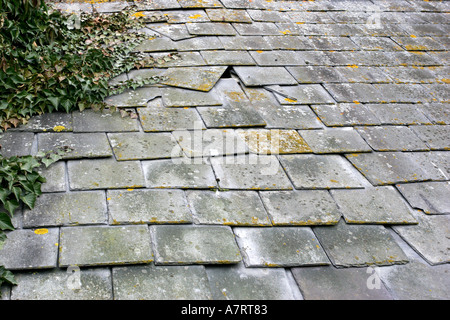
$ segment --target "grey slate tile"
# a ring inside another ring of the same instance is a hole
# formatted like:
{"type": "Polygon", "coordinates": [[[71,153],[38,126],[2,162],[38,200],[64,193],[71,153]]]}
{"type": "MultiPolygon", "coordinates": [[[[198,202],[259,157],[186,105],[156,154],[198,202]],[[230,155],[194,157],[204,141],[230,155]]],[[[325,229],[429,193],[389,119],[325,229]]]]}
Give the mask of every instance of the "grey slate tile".
{"type": "Polygon", "coordinates": [[[313,152],[317,154],[334,153],[342,153],[371,152],[372,150],[366,142],[361,137],[356,130],[349,128],[331,128],[333,129],[317,130],[300,130],[299,132],[311,148],[313,152]]]}
{"type": "Polygon", "coordinates": [[[171,86],[207,92],[211,90],[222,75],[225,71],[227,67],[223,66],[210,66],[206,67],[189,67],[169,68],[165,76],[168,78],[161,83],[171,86]]]}
{"type": "Polygon", "coordinates": [[[106,220],[107,210],[104,191],[93,191],[91,192],[50,193],[44,194],[37,198],[35,206],[32,210],[28,209],[24,209],[23,218],[23,226],[26,228],[49,226],[97,224],[105,224],[106,220]]]}
{"type": "Polygon", "coordinates": [[[418,107],[431,121],[432,123],[437,124],[450,124],[450,108],[447,104],[431,103],[433,104],[429,104],[419,105],[418,107]]]}
{"type": "Polygon", "coordinates": [[[270,226],[272,225],[257,192],[251,191],[200,191],[188,190],[187,195],[189,206],[192,211],[195,223],[203,225],[208,224],[238,226],[270,226]]]}
{"type": "Polygon", "coordinates": [[[65,227],[61,228],[60,242],[59,263],[59,267],[76,266],[94,266],[109,265],[150,263],[153,259],[149,230],[147,226],[87,226],[85,227],[65,227]]]}
{"type": "Polygon", "coordinates": [[[284,36],[263,36],[264,40],[270,45],[273,50],[310,50],[314,49],[311,40],[307,37],[302,37],[296,36],[286,35],[284,36]]]}
{"type": "Polygon", "coordinates": [[[171,39],[167,37],[163,36],[159,37],[152,37],[146,40],[141,43],[135,48],[134,48],[133,52],[157,52],[176,51],[177,49],[177,43],[171,39]]]}
{"type": "Polygon", "coordinates": [[[229,66],[234,65],[256,65],[256,63],[248,52],[244,51],[202,51],[201,54],[204,59],[208,65],[225,65],[229,66]]]}
{"type": "Polygon", "coordinates": [[[179,24],[159,23],[154,23],[147,25],[148,28],[161,34],[171,39],[171,40],[176,41],[187,39],[194,37],[194,35],[191,35],[184,24],[179,24]]]}
{"type": "Polygon", "coordinates": [[[176,24],[183,23],[191,23],[208,22],[210,21],[205,11],[201,9],[196,9],[194,10],[173,10],[165,11],[164,14],[167,18],[168,23],[176,24]]]}
{"type": "Polygon", "coordinates": [[[146,189],[144,190],[108,190],[107,195],[107,199],[110,221],[113,225],[120,224],[166,224],[192,223],[192,215],[190,211],[183,190],[152,190],[146,189]]]}
{"type": "MultiPolygon", "coordinates": [[[[372,51],[399,51],[404,50],[390,38],[386,37],[361,37],[353,36],[349,38],[354,42],[363,50],[372,51]]],[[[346,17],[348,13],[340,13],[345,15],[346,17]]]]}
{"type": "Polygon", "coordinates": [[[310,228],[306,227],[284,227],[268,228],[240,227],[234,229],[238,243],[243,255],[245,266],[249,268],[258,267],[288,267],[301,266],[328,265],[329,261],[319,242],[310,228]]]}
{"type": "Polygon", "coordinates": [[[277,158],[272,155],[259,155],[252,154],[248,155],[228,156],[221,158],[211,158],[211,163],[221,188],[231,189],[271,190],[269,189],[280,190],[292,189],[291,183],[280,165],[277,158]]]}
{"type": "Polygon", "coordinates": [[[263,51],[257,50],[259,51],[250,51],[251,56],[256,62],[260,66],[268,67],[273,66],[291,66],[306,65],[302,58],[300,53],[296,51],[272,50],[274,51],[263,51]]]}
{"type": "Polygon", "coordinates": [[[426,68],[397,66],[398,67],[383,67],[382,70],[386,74],[391,78],[397,83],[432,83],[436,81],[437,75],[431,70],[426,68]]]}
{"type": "Polygon", "coordinates": [[[241,66],[237,67],[234,67],[234,71],[238,74],[239,77],[246,86],[255,86],[278,85],[296,85],[297,81],[293,78],[285,68],[281,67],[266,67],[241,66]]]}
{"type": "Polygon", "coordinates": [[[112,151],[105,133],[72,133],[38,133],[38,151],[49,152],[60,148],[69,147],[73,150],[65,153],[62,157],[64,159],[93,158],[103,158],[112,156],[112,151]]]}
{"type": "Polygon", "coordinates": [[[240,35],[245,36],[250,36],[255,35],[259,36],[272,35],[282,35],[282,34],[275,24],[270,22],[253,22],[252,24],[244,23],[232,23],[233,26],[240,35]]]}
{"type": "MultiPolygon", "coordinates": [[[[118,107],[141,107],[146,106],[149,101],[160,95],[159,88],[147,87],[142,87],[134,90],[127,90],[121,94],[110,96],[104,100],[106,104],[118,107]]],[[[137,80],[140,78],[144,78],[142,73],[137,76],[132,74],[129,78],[137,80]]],[[[151,76],[148,73],[144,76],[151,76]]],[[[149,69],[141,69],[146,71],[149,69]]],[[[159,71],[156,73],[159,74],[159,71]]]]}
{"type": "Polygon", "coordinates": [[[191,23],[185,24],[190,34],[200,36],[232,36],[237,34],[236,30],[235,30],[230,23],[218,22],[203,22],[199,23],[191,23]]]}
{"type": "Polygon", "coordinates": [[[243,10],[229,9],[221,8],[219,9],[206,9],[206,12],[210,20],[214,22],[229,22],[248,23],[252,23],[252,20],[246,11],[247,10],[243,10]]]}
{"type": "Polygon", "coordinates": [[[283,155],[279,156],[281,163],[294,185],[296,189],[323,189],[346,188],[363,188],[367,183],[361,174],[354,169],[342,156],[336,155],[308,155],[283,155]]]}
{"type": "Polygon", "coordinates": [[[301,290],[305,300],[392,300],[393,298],[383,283],[379,282],[380,286],[370,289],[367,284],[370,276],[366,269],[354,268],[339,269],[332,266],[320,266],[322,267],[294,268],[291,269],[295,279],[301,290]]]}
{"type": "Polygon", "coordinates": [[[70,272],[70,270],[57,269],[36,273],[29,272],[17,274],[16,278],[19,284],[12,289],[11,296],[12,300],[113,300],[113,292],[111,274],[110,270],[103,268],[97,268],[95,269],[73,269],[75,273],[70,272]]]}
{"type": "Polygon", "coordinates": [[[169,9],[175,9],[182,8],[177,0],[154,0],[152,1],[138,2],[136,3],[138,11],[139,10],[150,10],[169,9]]]}
{"type": "Polygon", "coordinates": [[[450,153],[446,151],[432,151],[430,152],[415,152],[411,153],[411,157],[421,168],[421,169],[427,173],[429,180],[434,180],[438,181],[445,180],[449,180],[450,174],[450,153]]]}
{"type": "Polygon", "coordinates": [[[163,132],[159,133],[129,132],[131,133],[113,133],[107,134],[114,152],[115,158],[119,161],[139,160],[150,159],[162,159],[182,156],[182,151],[172,134],[163,132]]]}
{"type": "Polygon", "coordinates": [[[198,107],[197,109],[206,125],[209,128],[224,128],[231,127],[229,128],[248,127],[261,127],[266,125],[266,123],[257,110],[248,103],[236,102],[229,102],[227,105],[219,107],[198,107]]]}
{"type": "Polygon", "coordinates": [[[117,132],[134,131],[138,131],[138,121],[129,117],[122,118],[119,112],[112,113],[108,111],[98,112],[91,110],[86,110],[82,112],[73,112],[73,125],[75,133],[86,132],[117,132]]]}
{"type": "Polygon", "coordinates": [[[223,104],[218,97],[215,88],[208,92],[203,92],[185,89],[179,88],[166,87],[161,89],[162,95],[162,101],[165,107],[184,107],[207,106],[218,106],[223,104]]]}
{"type": "Polygon", "coordinates": [[[7,238],[0,253],[0,262],[7,270],[47,269],[55,268],[57,263],[59,234],[59,228],[50,228],[48,229],[18,229],[7,233],[7,238]]]}
{"type": "Polygon", "coordinates": [[[0,134],[0,144],[1,148],[0,153],[6,158],[16,156],[20,157],[21,156],[26,156],[31,155],[32,148],[35,134],[31,132],[14,132],[10,131],[6,132],[0,134]]]}
{"type": "Polygon", "coordinates": [[[450,214],[450,201],[448,197],[450,193],[450,186],[449,182],[441,182],[425,182],[406,184],[400,184],[396,185],[397,188],[413,208],[419,209],[423,210],[426,214],[450,214]]]}
{"type": "Polygon", "coordinates": [[[423,141],[429,146],[431,150],[450,150],[450,126],[446,125],[447,126],[441,125],[433,125],[431,126],[413,126],[409,127],[419,136],[419,138],[423,141]]]}
{"type": "Polygon", "coordinates": [[[367,104],[366,107],[380,120],[381,124],[398,125],[428,124],[431,124],[430,120],[421,112],[421,106],[414,104],[367,104]]]}
{"type": "Polygon", "coordinates": [[[222,7],[222,5],[220,1],[216,0],[178,0],[178,1],[182,8],[190,9],[197,8],[213,8],[222,7]]]}
{"type": "Polygon", "coordinates": [[[177,41],[177,47],[179,52],[187,51],[200,50],[216,50],[225,49],[222,43],[217,36],[205,36],[197,37],[197,36],[193,38],[177,41]]]}
{"type": "Polygon", "coordinates": [[[241,261],[241,255],[233,233],[230,227],[222,226],[178,226],[161,225],[159,226],[150,226],[152,237],[152,241],[155,254],[155,265],[196,264],[233,264],[241,261]]]}
{"type": "Polygon", "coordinates": [[[226,50],[272,50],[272,46],[266,41],[265,37],[259,36],[242,36],[238,35],[236,36],[220,36],[219,39],[223,45],[226,50]]]}
{"type": "MultiPolygon", "coordinates": [[[[213,300],[293,300],[294,298],[285,270],[281,268],[277,269],[273,268],[245,268],[241,263],[230,267],[216,266],[210,266],[206,267],[206,271],[212,291],[213,300]]],[[[261,305],[260,312],[262,313],[264,309],[261,305]]]]}
{"type": "Polygon", "coordinates": [[[328,104],[336,102],[325,89],[321,85],[315,84],[302,84],[295,86],[275,86],[269,87],[279,92],[289,96],[296,99],[296,100],[275,93],[275,97],[276,97],[280,104],[284,105],[301,104],[328,104]]]}
{"type": "Polygon", "coordinates": [[[37,169],[38,173],[46,179],[46,183],[42,184],[41,191],[45,193],[48,192],[62,192],[66,190],[66,164],[62,161],[54,163],[48,167],[41,167],[37,169]]]}
{"type": "Polygon", "coordinates": [[[332,190],[331,194],[338,205],[346,222],[350,224],[417,224],[417,220],[414,218],[412,210],[398,192],[393,186],[380,186],[382,187],[369,188],[357,190],[332,190]]]}
{"type": "Polygon", "coordinates": [[[289,19],[286,15],[281,12],[275,11],[263,10],[247,9],[247,12],[253,21],[258,22],[284,22],[289,20],[289,19]]]}
{"type": "Polygon", "coordinates": [[[138,161],[130,161],[118,162],[113,159],[96,159],[94,160],[73,160],[68,162],[69,185],[71,190],[84,190],[126,188],[142,187],[144,184],[144,178],[141,167],[138,161]]]}
{"type": "Polygon", "coordinates": [[[116,300],[211,300],[211,294],[204,266],[156,266],[152,264],[151,265],[141,266],[113,267],[112,272],[113,276],[114,296],[116,300]]]}
{"type": "Polygon", "coordinates": [[[341,220],[336,226],[328,226],[314,227],[314,231],[328,256],[334,265],[339,268],[346,267],[366,267],[374,265],[381,266],[381,265],[404,264],[408,262],[408,258],[385,227],[377,225],[350,225],[341,220]]]}
{"type": "Polygon", "coordinates": [[[180,158],[179,160],[175,159],[169,160],[155,160],[142,162],[147,188],[184,188],[182,189],[195,188],[208,189],[215,188],[217,184],[211,165],[207,163],[202,159],[192,160],[180,158]]]}
{"type": "MultiPolygon", "coordinates": [[[[151,55],[157,62],[154,66],[159,68],[182,67],[191,67],[206,66],[207,64],[202,57],[199,52],[179,52],[175,55],[171,55],[171,53],[165,52],[158,53],[154,53],[151,55]]],[[[165,72],[160,76],[164,78],[165,72]]]]}
{"type": "Polygon", "coordinates": [[[277,226],[308,225],[330,225],[337,224],[341,216],[337,206],[333,199],[327,191],[323,190],[302,190],[300,191],[261,191],[260,195],[263,202],[272,221],[273,225],[277,226]]]}
{"type": "Polygon", "coordinates": [[[335,69],[341,76],[342,82],[355,83],[389,83],[393,80],[387,75],[379,68],[375,67],[363,67],[365,66],[360,67],[356,65],[352,65],[344,67],[335,67],[335,69]]]}
{"type": "Polygon", "coordinates": [[[356,129],[368,144],[376,151],[425,151],[429,150],[426,144],[420,139],[417,136],[411,129],[405,126],[373,126],[369,127],[357,127],[356,129]]]}
{"type": "Polygon", "coordinates": [[[9,129],[10,132],[15,131],[45,132],[50,131],[54,131],[55,129],[59,132],[60,131],[73,131],[72,118],[72,113],[56,112],[52,113],[45,113],[41,115],[36,115],[30,118],[27,124],[20,125],[16,128],[9,129]]]}
{"type": "Polygon", "coordinates": [[[332,67],[320,66],[299,66],[295,67],[287,67],[287,69],[294,77],[299,83],[338,83],[343,81],[342,75],[338,72],[336,68],[332,67]]]}
{"type": "Polygon", "coordinates": [[[320,119],[320,120],[324,122],[326,126],[339,126],[337,127],[345,126],[368,125],[377,125],[381,124],[380,120],[375,116],[375,114],[364,105],[359,103],[341,103],[343,104],[325,105],[311,105],[312,109],[316,112],[320,119]]]}
{"type": "Polygon", "coordinates": [[[339,84],[324,84],[325,88],[337,102],[346,103],[350,103],[355,101],[360,102],[379,102],[383,101],[382,95],[372,84],[360,83],[341,83],[339,84]]]}

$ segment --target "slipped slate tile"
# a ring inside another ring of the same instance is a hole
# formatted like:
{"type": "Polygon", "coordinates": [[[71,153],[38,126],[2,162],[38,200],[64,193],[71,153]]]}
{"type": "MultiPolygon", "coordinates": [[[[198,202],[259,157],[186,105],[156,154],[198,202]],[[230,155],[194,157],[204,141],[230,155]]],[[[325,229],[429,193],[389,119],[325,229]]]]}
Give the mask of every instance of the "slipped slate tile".
{"type": "Polygon", "coordinates": [[[36,273],[27,272],[15,275],[18,285],[13,287],[11,294],[11,300],[113,300],[113,291],[110,270],[105,268],[97,268],[95,269],[82,269],[75,271],[79,276],[79,282],[73,280],[74,274],[69,270],[57,269],[36,273]]]}
{"type": "Polygon", "coordinates": [[[91,110],[85,110],[82,112],[73,112],[73,119],[74,133],[85,132],[114,132],[137,131],[139,130],[138,121],[129,117],[122,118],[119,112],[112,113],[108,111],[98,112],[91,110]]]}
{"type": "Polygon", "coordinates": [[[207,163],[201,158],[194,160],[179,158],[180,159],[146,161],[142,162],[147,188],[195,188],[208,189],[215,188],[217,184],[211,165],[207,163]]]}
{"type": "Polygon", "coordinates": [[[278,85],[296,85],[297,82],[284,67],[265,67],[243,66],[238,67],[234,67],[234,71],[238,74],[239,78],[241,79],[245,86],[255,86],[278,85]]]}
{"type": "Polygon", "coordinates": [[[66,191],[66,164],[62,161],[54,163],[48,167],[41,167],[37,169],[37,172],[46,179],[46,183],[42,184],[41,191],[45,193],[50,192],[62,192],[66,191]]]}
{"type": "Polygon", "coordinates": [[[183,190],[146,190],[108,190],[107,194],[107,198],[110,220],[111,224],[162,224],[171,223],[175,224],[192,222],[192,216],[187,203],[183,190]]]}
{"type": "Polygon", "coordinates": [[[222,192],[216,191],[195,191],[191,190],[186,193],[192,211],[195,223],[203,225],[206,224],[224,225],[237,226],[270,226],[272,225],[257,192],[251,191],[226,191],[222,192]]]}
{"type": "Polygon", "coordinates": [[[419,182],[421,183],[400,184],[396,185],[397,188],[413,208],[419,209],[423,210],[426,214],[450,214],[450,199],[447,197],[450,193],[450,186],[449,182],[419,182]]]}
{"type": "Polygon", "coordinates": [[[375,126],[373,127],[361,127],[355,128],[358,132],[371,147],[376,151],[425,151],[429,150],[428,146],[420,139],[417,136],[411,129],[405,126],[375,126]]]}
{"type": "Polygon", "coordinates": [[[269,87],[295,99],[288,98],[275,93],[275,97],[276,97],[280,104],[284,105],[301,104],[329,104],[335,102],[333,98],[325,91],[321,85],[315,84],[310,85],[308,84],[303,84],[295,86],[275,86],[269,87]]]}
{"type": "Polygon", "coordinates": [[[34,139],[34,133],[30,132],[19,132],[7,131],[9,132],[0,133],[0,147],[1,145],[0,153],[3,157],[7,158],[15,156],[26,156],[31,155],[32,148],[34,139]]]}
{"type": "Polygon", "coordinates": [[[200,23],[187,23],[186,26],[190,34],[200,36],[233,36],[237,34],[236,30],[232,26],[230,23],[218,22],[202,22],[200,23]]]}
{"type": "Polygon", "coordinates": [[[40,196],[37,200],[35,206],[32,210],[25,209],[23,215],[23,225],[25,228],[47,226],[99,224],[105,224],[107,211],[104,191],[91,191],[87,192],[53,193],[47,193],[40,196]]]}
{"type": "Polygon", "coordinates": [[[23,229],[12,231],[7,233],[7,238],[0,253],[0,264],[9,270],[45,269],[51,268],[55,268],[57,263],[59,234],[59,228],[50,228],[48,229],[23,229]]]}
{"type": "Polygon", "coordinates": [[[248,23],[252,23],[252,20],[246,11],[247,10],[243,10],[229,9],[221,8],[219,9],[206,9],[206,12],[210,20],[214,22],[227,22],[248,23]]]}
{"type": "Polygon", "coordinates": [[[310,228],[306,227],[284,227],[268,228],[241,227],[233,229],[239,246],[243,255],[243,259],[246,267],[288,267],[301,266],[328,265],[329,261],[318,240],[310,228]]]}
{"type": "Polygon", "coordinates": [[[237,133],[246,143],[252,153],[263,154],[280,154],[303,153],[311,153],[312,150],[299,134],[294,130],[285,130],[273,129],[269,130],[265,129],[251,129],[247,130],[239,130],[237,133]]]}
{"type": "Polygon", "coordinates": [[[305,300],[391,300],[393,299],[390,293],[380,280],[380,288],[369,289],[367,285],[368,278],[371,276],[366,269],[354,268],[339,269],[332,266],[320,266],[322,267],[294,268],[291,269],[294,277],[300,288],[305,300]]]}
{"type": "Polygon", "coordinates": [[[221,188],[231,189],[271,190],[269,189],[280,190],[288,190],[292,189],[291,183],[280,165],[277,158],[273,155],[260,155],[250,154],[248,155],[228,156],[221,158],[211,158],[211,163],[221,188]]]}
{"type": "Polygon", "coordinates": [[[450,240],[449,236],[450,232],[450,216],[446,215],[427,215],[420,212],[415,212],[415,217],[420,224],[412,226],[393,226],[394,231],[398,233],[412,248],[430,264],[433,265],[441,264],[450,262],[449,247],[450,249],[450,240]]]}
{"type": "Polygon", "coordinates": [[[247,103],[236,102],[230,101],[227,105],[219,107],[198,107],[197,109],[206,125],[209,128],[225,128],[229,127],[233,128],[244,127],[258,127],[265,126],[266,123],[257,110],[247,103]]]}
{"type": "Polygon", "coordinates": [[[103,158],[112,156],[112,151],[105,133],[38,133],[38,151],[49,152],[59,148],[69,147],[73,150],[66,153],[61,157],[64,159],[95,158],[103,158]]]}
{"type": "Polygon", "coordinates": [[[272,221],[273,225],[277,226],[306,225],[333,225],[338,223],[341,215],[333,199],[327,191],[323,190],[303,190],[299,191],[262,191],[260,194],[262,200],[272,221]]]}
{"type": "Polygon", "coordinates": [[[241,261],[241,255],[235,240],[235,237],[230,227],[222,226],[179,226],[161,225],[159,226],[150,226],[151,233],[156,265],[196,264],[233,264],[241,261]]]}
{"type": "Polygon", "coordinates": [[[381,124],[398,125],[430,124],[431,124],[430,120],[421,112],[421,106],[414,104],[368,104],[364,106],[366,107],[380,120],[381,124]]]}
{"type": "Polygon", "coordinates": [[[185,107],[208,106],[219,106],[223,104],[217,96],[217,93],[214,89],[208,92],[204,92],[185,89],[168,87],[161,89],[162,95],[162,101],[165,107],[185,107]]]}
{"type": "Polygon", "coordinates": [[[450,150],[450,125],[433,125],[431,126],[413,126],[409,127],[419,136],[419,138],[423,141],[429,146],[431,150],[450,150]]]}
{"type": "Polygon", "coordinates": [[[165,75],[166,79],[161,83],[171,86],[201,91],[210,91],[225,71],[227,67],[225,66],[212,66],[208,67],[191,67],[169,68],[165,75]]]}
{"type": "Polygon", "coordinates": [[[331,193],[343,214],[345,221],[352,224],[418,224],[413,215],[413,211],[393,186],[380,186],[382,187],[369,188],[357,190],[332,190],[331,193]]]}
{"type": "Polygon", "coordinates": [[[281,268],[277,269],[261,268],[246,268],[241,264],[225,267],[221,266],[210,266],[206,267],[206,271],[212,291],[213,300],[291,300],[295,300],[285,270],[281,268]]]}
{"type": "Polygon", "coordinates": [[[280,161],[294,185],[296,189],[323,189],[346,188],[362,188],[367,184],[363,177],[344,158],[338,155],[280,155],[280,161]]]}
{"type": "Polygon", "coordinates": [[[318,154],[333,153],[346,153],[367,152],[371,152],[372,150],[356,131],[351,128],[331,128],[333,129],[317,130],[300,130],[299,132],[302,137],[310,147],[314,153],[318,154]]]}
{"type": "Polygon", "coordinates": [[[148,159],[159,159],[176,157],[180,157],[182,154],[181,149],[174,138],[171,133],[157,133],[131,132],[129,133],[111,133],[107,135],[109,139],[117,161],[141,160],[148,159]]]}
{"type": "Polygon", "coordinates": [[[256,65],[256,63],[248,52],[244,51],[202,51],[201,54],[204,59],[208,65],[224,65],[228,66],[237,65],[256,65]]]}
{"type": "Polygon", "coordinates": [[[114,292],[114,298],[118,300],[211,300],[211,294],[204,266],[156,266],[152,264],[151,265],[141,266],[113,267],[112,271],[114,292]]]}
{"type": "Polygon", "coordinates": [[[192,108],[185,109],[183,108],[167,108],[162,105],[161,99],[157,99],[149,104],[147,108],[138,108],[137,111],[139,115],[140,121],[145,132],[156,132],[165,131],[184,130],[200,128],[204,128],[204,125],[200,116],[196,109],[192,108]]]}
{"type": "Polygon", "coordinates": [[[338,268],[347,267],[366,267],[374,265],[381,266],[381,265],[404,264],[408,262],[408,258],[385,227],[378,225],[350,225],[341,220],[337,225],[333,226],[314,227],[314,232],[334,266],[338,268]]]}
{"type": "Polygon", "coordinates": [[[113,159],[97,159],[93,160],[73,160],[68,162],[69,185],[71,190],[91,190],[95,189],[128,188],[141,187],[145,184],[140,163],[137,161],[118,162],[113,159]]]}
{"type": "Polygon", "coordinates": [[[381,123],[374,113],[368,109],[365,105],[357,103],[352,104],[348,103],[341,103],[343,104],[323,105],[312,105],[311,107],[316,113],[326,126],[332,126],[330,127],[339,126],[337,127],[345,126],[368,125],[378,125],[381,123]]]}
{"type": "Polygon", "coordinates": [[[76,266],[93,266],[112,265],[133,264],[150,263],[153,259],[150,237],[148,226],[88,226],[84,227],[65,227],[61,228],[60,242],[59,263],[59,267],[76,266]]]}

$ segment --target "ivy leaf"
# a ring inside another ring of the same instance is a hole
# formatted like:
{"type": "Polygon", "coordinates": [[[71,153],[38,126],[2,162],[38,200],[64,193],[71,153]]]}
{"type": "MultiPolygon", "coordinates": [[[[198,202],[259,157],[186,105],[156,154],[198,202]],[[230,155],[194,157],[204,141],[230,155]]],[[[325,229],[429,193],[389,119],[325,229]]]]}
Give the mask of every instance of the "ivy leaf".
{"type": "Polygon", "coordinates": [[[29,194],[23,195],[19,198],[27,205],[29,209],[33,209],[37,198],[36,194],[32,193],[27,193],[29,194]]]}
{"type": "Polygon", "coordinates": [[[8,199],[4,205],[4,209],[8,211],[11,216],[13,216],[17,208],[19,208],[20,205],[19,202],[13,199],[10,199],[9,201],[8,199]]]}
{"type": "Polygon", "coordinates": [[[7,213],[1,212],[0,213],[0,230],[9,230],[13,231],[15,229],[13,225],[10,217],[7,213]]]}
{"type": "Polygon", "coordinates": [[[11,271],[7,270],[6,270],[4,266],[0,266],[0,285],[3,281],[12,285],[17,285],[17,283],[11,271]]]}

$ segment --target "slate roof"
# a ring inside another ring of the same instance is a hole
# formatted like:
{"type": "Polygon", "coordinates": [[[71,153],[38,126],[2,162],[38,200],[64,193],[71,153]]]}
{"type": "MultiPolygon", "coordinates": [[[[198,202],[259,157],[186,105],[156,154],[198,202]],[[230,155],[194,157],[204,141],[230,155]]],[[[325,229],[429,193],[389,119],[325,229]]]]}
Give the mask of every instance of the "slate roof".
{"type": "MultiPolygon", "coordinates": [[[[138,49],[158,58],[178,52],[180,59],[160,61],[158,67],[133,71],[121,78],[165,76],[163,84],[142,88],[109,98],[106,102],[126,109],[132,116],[87,111],[70,114],[47,114],[33,118],[29,124],[0,135],[3,155],[25,155],[67,144],[75,149],[63,160],[42,171],[48,180],[34,210],[20,210],[14,220],[17,230],[9,233],[8,240],[0,254],[0,263],[15,272],[19,286],[2,288],[3,299],[312,299],[450,299],[450,222],[450,176],[449,39],[449,2],[412,0],[308,1],[220,0],[151,0],[134,2],[147,17],[149,38],[138,49]],[[62,132],[54,132],[55,126],[65,127],[62,132]]],[[[94,3],[57,4],[59,8],[116,12],[132,4],[124,2],[94,3]]]]}

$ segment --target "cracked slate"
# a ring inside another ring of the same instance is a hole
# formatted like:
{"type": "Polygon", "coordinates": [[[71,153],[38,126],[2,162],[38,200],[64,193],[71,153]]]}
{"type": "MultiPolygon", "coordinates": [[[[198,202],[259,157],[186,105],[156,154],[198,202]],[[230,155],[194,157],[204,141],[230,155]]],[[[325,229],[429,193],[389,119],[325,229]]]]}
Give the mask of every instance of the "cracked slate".
{"type": "Polygon", "coordinates": [[[413,208],[419,209],[423,210],[426,214],[450,214],[450,200],[448,196],[450,193],[450,186],[449,182],[419,182],[421,183],[405,184],[400,184],[396,185],[397,188],[413,208]]]}
{"type": "Polygon", "coordinates": [[[329,260],[311,229],[307,227],[285,227],[269,228],[247,227],[234,228],[239,246],[243,254],[244,262],[246,267],[289,267],[298,266],[329,265],[329,260]]]}
{"type": "Polygon", "coordinates": [[[332,225],[337,224],[341,216],[341,214],[335,202],[328,192],[324,190],[302,190],[300,191],[262,191],[260,194],[262,200],[272,221],[273,225],[277,226],[302,225],[332,225]]]}
{"type": "Polygon", "coordinates": [[[234,67],[234,71],[238,74],[239,77],[246,86],[255,86],[278,85],[296,85],[297,82],[284,67],[264,67],[242,66],[238,67],[234,67]]]}
{"type": "Polygon", "coordinates": [[[109,269],[103,268],[98,268],[94,269],[83,269],[80,273],[80,282],[75,282],[71,279],[72,273],[61,269],[56,269],[38,273],[21,273],[16,275],[19,285],[13,287],[11,293],[11,300],[109,300],[113,299],[112,290],[111,273],[109,269]],[[68,285],[73,283],[73,288],[68,285]]]}
{"type": "Polygon", "coordinates": [[[379,187],[354,190],[332,190],[331,194],[338,205],[347,223],[356,224],[416,224],[418,223],[414,217],[412,210],[398,192],[393,186],[383,186],[379,187]]]}
{"type": "Polygon", "coordinates": [[[150,226],[155,257],[155,265],[162,265],[191,264],[233,264],[241,261],[241,255],[231,228],[226,226],[200,226],[188,225],[184,226],[168,225],[161,225],[159,226],[150,226]]]}
{"type": "Polygon", "coordinates": [[[187,196],[192,213],[196,224],[213,224],[222,225],[245,226],[272,226],[264,207],[257,193],[253,191],[192,191],[187,191],[187,196]]]}
{"type": "Polygon", "coordinates": [[[107,195],[107,200],[110,219],[110,223],[115,224],[141,224],[188,223],[192,223],[192,215],[188,207],[187,201],[183,191],[179,190],[108,190],[107,195]]]}
{"type": "Polygon", "coordinates": [[[314,232],[335,267],[361,267],[375,265],[381,265],[404,264],[408,262],[408,258],[385,227],[378,225],[350,225],[341,220],[336,226],[314,227],[314,232]]]}
{"type": "Polygon", "coordinates": [[[114,298],[120,300],[211,300],[211,293],[204,266],[156,266],[152,264],[150,265],[140,266],[115,267],[112,269],[114,292],[114,298]]]}
{"type": "Polygon", "coordinates": [[[151,247],[150,234],[147,226],[87,226],[85,227],[65,227],[61,228],[60,242],[59,263],[59,267],[76,266],[93,266],[110,265],[131,264],[148,263],[154,260],[151,247]]]}
{"type": "Polygon", "coordinates": [[[226,66],[212,66],[210,67],[187,67],[169,68],[165,74],[166,79],[162,81],[162,83],[171,86],[178,87],[206,92],[211,90],[227,68],[226,66]]]}

